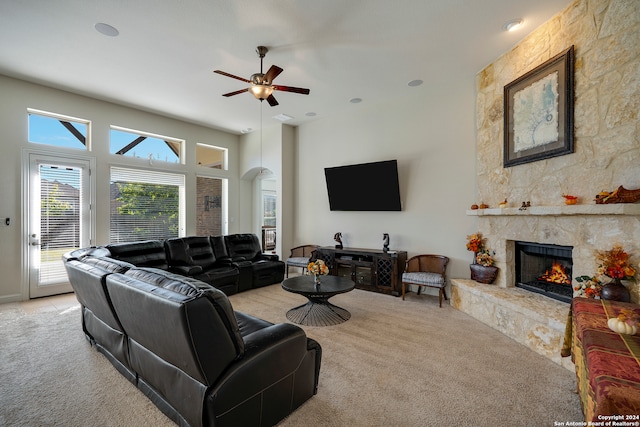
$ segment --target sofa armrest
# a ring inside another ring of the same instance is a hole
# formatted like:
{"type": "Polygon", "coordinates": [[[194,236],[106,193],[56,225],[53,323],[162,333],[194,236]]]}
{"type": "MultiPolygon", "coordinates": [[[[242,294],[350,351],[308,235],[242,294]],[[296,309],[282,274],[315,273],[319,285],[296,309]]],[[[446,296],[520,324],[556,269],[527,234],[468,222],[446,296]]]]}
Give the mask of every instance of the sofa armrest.
{"type": "Polygon", "coordinates": [[[229,266],[233,265],[233,261],[228,257],[224,257],[226,258],[220,258],[216,259],[215,265],[218,266],[229,266]]]}
{"type": "Polygon", "coordinates": [[[239,260],[229,263],[239,269],[248,268],[252,267],[251,266],[251,261],[243,260],[239,260]]]}
{"type": "Polygon", "coordinates": [[[193,276],[197,274],[199,274],[203,272],[203,268],[202,267],[198,265],[186,266],[173,266],[173,265],[168,269],[172,272],[185,276],[193,276]]]}
{"type": "Polygon", "coordinates": [[[257,395],[273,386],[283,384],[282,380],[293,374],[310,362],[308,357],[314,357],[309,374],[314,376],[317,383],[317,371],[319,371],[321,353],[318,344],[314,341],[311,347],[304,331],[300,327],[287,323],[282,323],[263,328],[244,337],[245,349],[243,356],[229,367],[225,374],[208,393],[209,404],[214,408],[214,413],[224,413],[232,409],[239,403],[257,395]]]}
{"type": "Polygon", "coordinates": [[[275,254],[261,254],[255,258],[259,260],[278,261],[279,259],[279,255],[275,254]]]}

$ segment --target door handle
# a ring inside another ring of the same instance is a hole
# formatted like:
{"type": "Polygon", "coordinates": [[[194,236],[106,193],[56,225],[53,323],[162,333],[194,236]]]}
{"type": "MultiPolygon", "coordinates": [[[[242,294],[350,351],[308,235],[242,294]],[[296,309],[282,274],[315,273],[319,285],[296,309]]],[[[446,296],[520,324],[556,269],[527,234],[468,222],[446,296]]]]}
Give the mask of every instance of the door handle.
{"type": "Polygon", "coordinates": [[[31,246],[39,246],[40,244],[39,239],[37,239],[37,234],[34,233],[30,235],[31,242],[30,243],[31,246]]]}

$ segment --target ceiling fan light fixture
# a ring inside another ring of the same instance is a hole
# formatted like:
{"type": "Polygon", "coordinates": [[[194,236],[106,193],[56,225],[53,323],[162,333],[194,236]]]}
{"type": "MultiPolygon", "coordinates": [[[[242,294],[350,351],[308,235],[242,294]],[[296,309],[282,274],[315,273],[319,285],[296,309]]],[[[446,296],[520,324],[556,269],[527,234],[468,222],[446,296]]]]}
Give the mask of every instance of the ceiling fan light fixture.
{"type": "Polygon", "coordinates": [[[264,100],[268,98],[273,92],[274,90],[273,86],[267,85],[252,84],[249,90],[254,96],[256,98],[260,100],[264,100]]]}

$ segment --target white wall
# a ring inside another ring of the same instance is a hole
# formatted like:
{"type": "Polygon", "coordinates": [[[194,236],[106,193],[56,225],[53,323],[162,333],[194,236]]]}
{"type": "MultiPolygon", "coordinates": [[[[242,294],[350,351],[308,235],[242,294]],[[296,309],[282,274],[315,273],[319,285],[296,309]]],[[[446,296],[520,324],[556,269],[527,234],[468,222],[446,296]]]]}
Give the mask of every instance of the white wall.
{"type": "Polygon", "coordinates": [[[277,220],[276,225],[277,231],[276,252],[283,260],[288,256],[292,241],[293,207],[293,194],[295,162],[294,154],[295,144],[295,129],[290,126],[271,121],[262,128],[241,137],[240,154],[241,199],[239,228],[247,232],[251,232],[260,236],[261,216],[261,185],[258,181],[262,178],[258,174],[262,168],[266,174],[267,179],[272,179],[276,182],[277,202],[277,220]]]}
{"type": "MultiPolygon", "coordinates": [[[[425,84],[411,97],[382,105],[357,105],[352,113],[344,115],[329,115],[295,129],[280,125],[266,127],[263,138],[264,166],[274,171],[279,183],[280,232],[278,253],[286,255],[291,246],[309,243],[332,245],[334,232],[343,232],[345,246],[381,249],[383,232],[391,235],[391,249],[408,250],[409,256],[421,253],[439,253],[450,257],[449,277],[468,277],[471,254],[465,250],[466,235],[476,231],[476,218],[465,216],[465,210],[476,201],[475,139],[474,124],[475,98],[474,79],[452,87],[425,84]],[[399,212],[330,212],[324,177],[324,167],[398,158],[403,211],[399,212]]],[[[255,132],[241,137],[149,113],[5,77],[0,75],[0,124],[2,128],[0,166],[0,218],[12,217],[12,226],[0,228],[0,266],[3,276],[0,280],[0,303],[23,298],[25,288],[21,245],[26,239],[22,232],[20,161],[23,149],[34,148],[27,141],[27,107],[93,120],[94,151],[89,154],[97,159],[97,244],[107,243],[108,237],[108,210],[103,204],[108,198],[109,166],[114,165],[131,165],[131,161],[108,154],[108,129],[111,124],[187,140],[187,162],[193,162],[196,143],[209,143],[229,149],[229,171],[219,171],[220,176],[229,179],[229,233],[250,231],[252,227],[252,185],[247,173],[259,166],[259,134],[255,132]]],[[[189,207],[195,205],[195,189],[187,193],[187,234],[193,234],[196,214],[189,207]]],[[[167,165],[166,170],[186,172],[188,184],[193,183],[200,168],[189,165],[167,165]]]]}
{"type": "Polygon", "coordinates": [[[475,95],[473,78],[452,87],[439,87],[437,82],[429,86],[428,82],[418,89],[415,96],[382,105],[368,106],[364,103],[351,114],[330,116],[298,127],[297,174],[294,202],[295,208],[294,245],[309,244],[334,245],[333,234],[342,231],[344,246],[382,249],[382,233],[390,233],[390,249],[407,250],[409,256],[425,253],[438,253],[452,258],[447,274],[450,278],[469,277],[469,264],[473,256],[465,248],[466,236],[475,231],[476,220],[466,216],[465,211],[476,201],[475,138],[475,95]],[[329,208],[323,168],[327,167],[391,159],[398,159],[401,198],[403,207],[401,212],[331,212],[329,208]]]}
{"type": "MultiPolygon", "coordinates": [[[[109,169],[112,165],[129,166],[140,166],[144,160],[126,158],[109,154],[109,126],[114,125],[186,140],[186,155],[187,165],[164,165],[163,170],[185,173],[187,178],[187,204],[186,235],[195,234],[195,186],[196,174],[201,173],[229,179],[229,217],[237,217],[239,206],[239,185],[237,172],[239,163],[238,148],[239,136],[137,110],[6,77],[0,75],[0,182],[0,218],[11,217],[11,226],[0,226],[0,303],[26,298],[28,288],[24,271],[26,261],[22,254],[22,245],[27,241],[23,226],[21,183],[21,164],[24,151],[38,149],[44,146],[27,142],[27,107],[85,119],[92,121],[93,150],[86,155],[97,159],[96,181],[97,185],[96,227],[97,233],[95,243],[103,244],[108,242],[109,218],[109,169]],[[196,143],[206,143],[229,149],[229,171],[222,171],[195,166],[196,143]]],[[[236,223],[229,223],[229,233],[237,232],[236,223]]],[[[72,153],[68,150],[53,148],[57,154],[72,153]]],[[[154,167],[161,167],[159,162],[154,162],[154,167]]],[[[142,167],[149,166],[147,161],[142,167]]]]}

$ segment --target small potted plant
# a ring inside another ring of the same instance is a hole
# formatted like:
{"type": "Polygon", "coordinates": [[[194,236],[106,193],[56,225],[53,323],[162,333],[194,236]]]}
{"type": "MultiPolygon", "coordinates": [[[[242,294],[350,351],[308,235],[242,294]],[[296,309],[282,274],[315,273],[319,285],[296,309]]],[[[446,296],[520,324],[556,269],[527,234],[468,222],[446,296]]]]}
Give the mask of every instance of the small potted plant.
{"type": "Polygon", "coordinates": [[[596,251],[595,253],[598,263],[596,275],[601,276],[605,276],[613,280],[603,286],[601,292],[601,298],[607,300],[612,300],[626,302],[630,302],[630,292],[621,282],[621,280],[635,280],[634,277],[636,271],[631,265],[628,253],[624,251],[621,245],[617,244],[611,249],[607,251],[596,251]]]}
{"type": "Polygon", "coordinates": [[[473,263],[470,265],[471,277],[475,281],[486,284],[492,284],[497,277],[498,269],[495,265],[495,261],[493,257],[494,252],[485,246],[485,240],[480,232],[467,236],[467,250],[474,252],[474,256],[473,263]]]}

